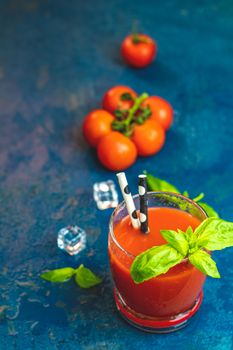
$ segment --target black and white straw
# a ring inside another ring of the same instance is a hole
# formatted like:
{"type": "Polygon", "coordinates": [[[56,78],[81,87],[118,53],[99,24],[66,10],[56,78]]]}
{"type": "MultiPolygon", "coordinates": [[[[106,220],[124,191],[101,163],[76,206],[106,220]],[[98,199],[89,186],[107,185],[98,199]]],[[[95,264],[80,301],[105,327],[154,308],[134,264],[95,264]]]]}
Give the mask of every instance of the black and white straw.
{"type": "Polygon", "coordinates": [[[138,228],[140,227],[140,222],[138,218],[136,208],[130,191],[129,186],[127,181],[126,176],[124,172],[122,172],[115,175],[117,176],[119,183],[120,187],[123,197],[125,201],[126,207],[132,223],[133,227],[137,229],[138,228]]]}
{"type": "Polygon", "coordinates": [[[143,174],[138,176],[138,189],[140,201],[140,218],[141,230],[143,233],[147,233],[149,232],[148,225],[148,205],[147,190],[147,186],[146,175],[143,174]]]}

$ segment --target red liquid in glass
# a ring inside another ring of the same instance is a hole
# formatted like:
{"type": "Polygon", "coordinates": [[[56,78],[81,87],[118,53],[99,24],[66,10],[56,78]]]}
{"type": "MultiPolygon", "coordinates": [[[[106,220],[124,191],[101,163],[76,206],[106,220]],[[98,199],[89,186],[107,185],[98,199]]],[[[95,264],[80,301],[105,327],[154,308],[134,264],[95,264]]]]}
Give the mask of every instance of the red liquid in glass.
{"type": "MultiPolygon", "coordinates": [[[[110,237],[109,248],[110,263],[114,281],[117,289],[124,301],[133,311],[147,316],[163,318],[171,317],[184,312],[192,308],[201,291],[205,279],[205,275],[195,268],[186,260],[172,268],[166,273],[139,284],[135,284],[130,275],[130,267],[134,258],[128,254],[124,253],[110,237]]],[[[161,245],[167,243],[160,234],[160,229],[168,229],[177,230],[178,228],[184,231],[190,226],[194,229],[200,224],[200,221],[187,213],[176,209],[166,208],[148,208],[150,233],[146,235],[135,229],[131,225],[129,217],[126,217],[114,227],[114,231],[115,239],[125,251],[135,256],[155,245],[161,245]]]]}

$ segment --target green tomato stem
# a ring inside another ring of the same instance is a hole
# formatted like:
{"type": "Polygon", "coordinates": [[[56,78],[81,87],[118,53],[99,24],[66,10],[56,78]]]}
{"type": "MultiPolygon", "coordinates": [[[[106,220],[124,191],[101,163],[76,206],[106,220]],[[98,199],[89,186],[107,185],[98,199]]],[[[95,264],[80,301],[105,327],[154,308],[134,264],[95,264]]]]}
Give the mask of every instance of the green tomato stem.
{"type": "Polygon", "coordinates": [[[148,43],[148,40],[145,38],[139,37],[138,33],[134,33],[132,37],[132,40],[133,44],[138,45],[136,44],[143,43],[148,43]]]}
{"type": "MultiPolygon", "coordinates": [[[[119,131],[128,137],[131,136],[131,135],[133,131],[133,126],[135,115],[135,114],[138,110],[140,107],[142,102],[150,96],[148,94],[144,92],[138,97],[134,99],[134,102],[132,107],[127,111],[127,115],[126,119],[122,120],[114,120],[112,123],[112,129],[115,130],[119,131]]],[[[116,118],[118,117],[117,114],[115,114],[116,118]]],[[[147,119],[149,116],[148,114],[147,119]]]]}
{"type": "Polygon", "coordinates": [[[133,106],[130,108],[127,119],[124,121],[126,125],[129,125],[133,118],[135,113],[138,109],[143,101],[150,96],[146,93],[142,93],[139,97],[135,99],[133,106]]]}

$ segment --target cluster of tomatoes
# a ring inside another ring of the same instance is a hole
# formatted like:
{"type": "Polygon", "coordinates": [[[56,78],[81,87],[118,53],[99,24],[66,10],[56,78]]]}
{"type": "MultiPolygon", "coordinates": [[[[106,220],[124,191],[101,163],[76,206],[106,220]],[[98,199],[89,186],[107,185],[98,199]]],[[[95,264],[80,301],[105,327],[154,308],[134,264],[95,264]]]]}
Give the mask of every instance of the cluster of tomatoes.
{"type": "Polygon", "coordinates": [[[103,109],[98,109],[91,112],[85,117],[83,125],[83,133],[88,143],[92,146],[97,148],[97,154],[100,161],[106,168],[115,171],[124,170],[133,164],[138,156],[149,156],[155,154],[163,147],[165,140],[165,133],[171,125],[173,120],[173,110],[170,104],[162,98],[157,96],[150,96],[146,93],[139,95],[131,88],[124,86],[115,86],[106,92],[103,98],[102,103],[103,109]]]}

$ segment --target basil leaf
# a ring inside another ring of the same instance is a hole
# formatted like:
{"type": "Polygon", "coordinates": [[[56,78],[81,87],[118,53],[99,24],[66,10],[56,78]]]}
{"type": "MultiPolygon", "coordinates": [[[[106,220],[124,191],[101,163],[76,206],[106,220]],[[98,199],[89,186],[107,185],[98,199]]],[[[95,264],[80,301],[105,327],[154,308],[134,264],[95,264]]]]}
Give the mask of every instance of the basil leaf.
{"type": "Polygon", "coordinates": [[[192,200],[195,202],[199,202],[202,198],[203,199],[205,195],[204,194],[203,192],[201,193],[196,197],[192,200]]]}
{"type": "Polygon", "coordinates": [[[202,207],[206,213],[208,217],[214,217],[219,218],[219,216],[217,212],[209,205],[206,203],[202,202],[198,202],[198,205],[202,207]]]}
{"type": "Polygon", "coordinates": [[[168,243],[180,253],[184,256],[186,256],[188,252],[189,248],[189,245],[185,237],[185,233],[180,230],[178,232],[171,230],[161,230],[160,232],[161,234],[168,243]]]}
{"type": "Polygon", "coordinates": [[[202,250],[197,250],[197,251],[189,256],[189,260],[192,265],[193,265],[199,270],[205,274],[210,276],[214,278],[220,278],[220,275],[215,262],[214,261],[210,256],[209,254],[202,250]]]}
{"type": "Polygon", "coordinates": [[[76,270],[75,279],[76,284],[80,286],[82,288],[89,288],[99,284],[102,282],[102,279],[95,275],[90,269],[87,268],[86,269],[82,263],[76,270]]]}
{"type": "Polygon", "coordinates": [[[183,193],[183,197],[184,195],[185,197],[189,198],[189,195],[188,191],[184,191],[183,193]]]}
{"type": "Polygon", "coordinates": [[[233,246],[233,223],[225,221],[221,219],[215,218],[207,218],[196,228],[195,233],[197,236],[197,245],[211,251],[218,250],[233,246]]]}
{"type": "Polygon", "coordinates": [[[193,239],[193,230],[191,226],[189,226],[186,231],[185,233],[179,229],[177,230],[179,233],[183,233],[184,234],[186,239],[188,243],[193,239]]]}
{"type": "Polygon", "coordinates": [[[172,267],[180,263],[183,259],[183,255],[181,254],[169,244],[157,246],[151,248],[137,256],[134,260],[130,270],[131,276],[135,283],[138,284],[157,276],[165,273],[172,267]]]}
{"type": "Polygon", "coordinates": [[[41,274],[40,277],[45,280],[52,282],[58,283],[62,283],[67,281],[74,275],[75,271],[73,268],[67,267],[65,268],[58,269],[52,270],[50,270],[41,274]]]}
{"type": "MultiPolygon", "coordinates": [[[[199,249],[199,248],[196,243],[197,239],[196,233],[195,235],[191,226],[189,226],[184,234],[189,246],[189,252],[188,250],[189,254],[191,254],[195,252],[195,251],[199,249]]],[[[180,231],[179,229],[178,231],[180,231]]]]}
{"type": "Polygon", "coordinates": [[[154,191],[171,192],[176,193],[180,193],[180,192],[176,187],[164,180],[157,178],[150,174],[145,171],[144,172],[147,176],[147,183],[149,190],[154,191]]]}

